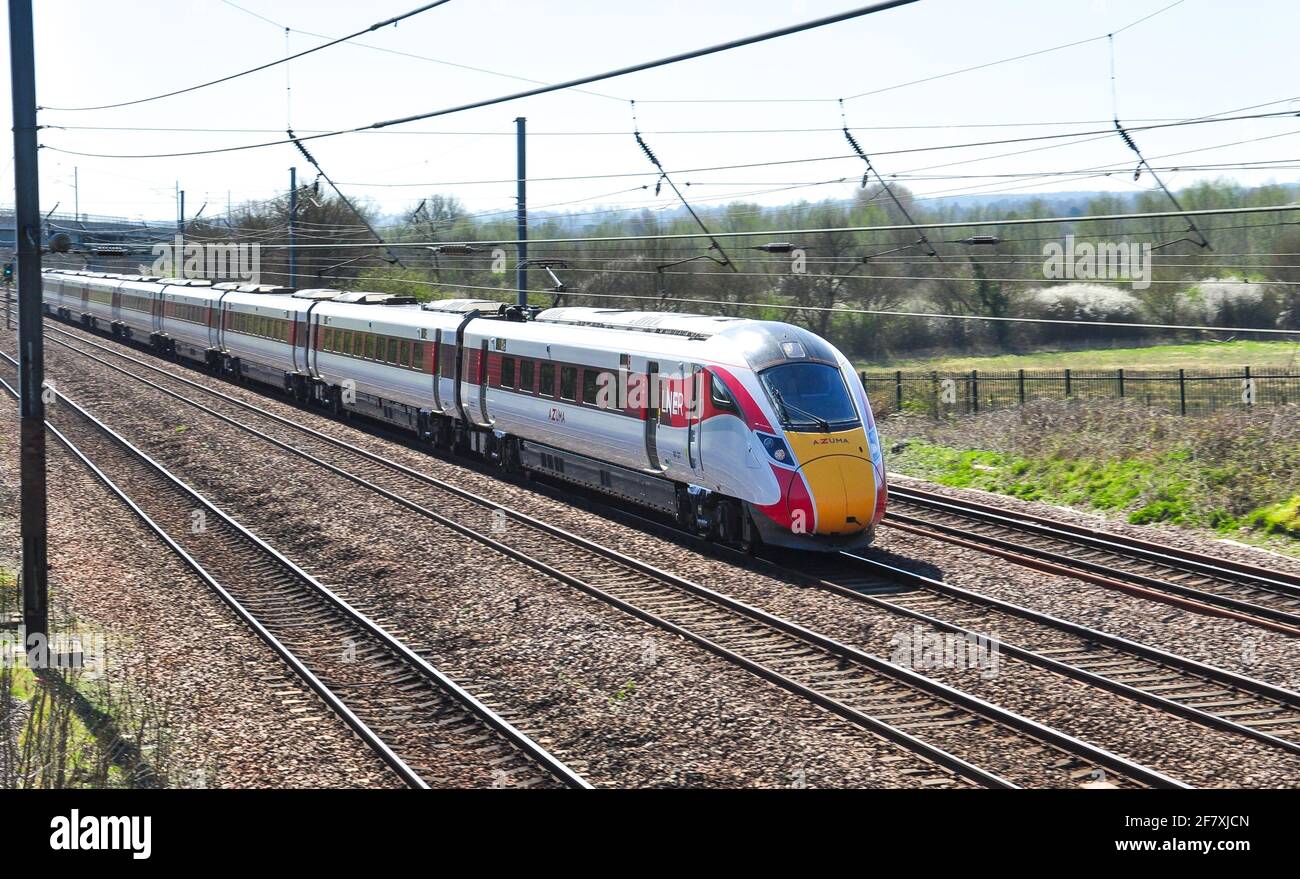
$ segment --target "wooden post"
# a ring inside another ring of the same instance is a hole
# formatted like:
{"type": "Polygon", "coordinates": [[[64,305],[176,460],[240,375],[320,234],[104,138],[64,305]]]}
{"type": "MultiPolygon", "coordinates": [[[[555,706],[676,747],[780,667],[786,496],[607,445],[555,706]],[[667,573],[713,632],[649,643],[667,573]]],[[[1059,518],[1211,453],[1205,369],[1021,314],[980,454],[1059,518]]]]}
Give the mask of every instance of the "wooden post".
{"type": "Polygon", "coordinates": [[[1021,406],[1025,405],[1026,401],[1025,371],[1023,368],[1018,370],[1018,395],[1019,403],[1021,406]]]}
{"type": "Polygon", "coordinates": [[[978,377],[977,370],[971,370],[970,378],[971,396],[971,410],[972,414],[978,413],[979,409],[979,398],[978,377]]]}
{"type": "Polygon", "coordinates": [[[895,375],[895,401],[896,405],[895,412],[901,412],[903,407],[903,375],[901,370],[896,370],[895,375]]]}
{"type": "Polygon", "coordinates": [[[1180,414],[1185,416],[1187,414],[1186,395],[1185,369],[1179,368],[1179,388],[1180,414]]]}
{"type": "Polygon", "coordinates": [[[1067,399],[1072,395],[1072,377],[1070,368],[1066,368],[1064,371],[1064,394],[1067,399]]]}
{"type": "Polygon", "coordinates": [[[1125,379],[1124,368],[1117,368],[1117,381],[1118,395],[1122,400],[1125,396],[1125,379]]]}

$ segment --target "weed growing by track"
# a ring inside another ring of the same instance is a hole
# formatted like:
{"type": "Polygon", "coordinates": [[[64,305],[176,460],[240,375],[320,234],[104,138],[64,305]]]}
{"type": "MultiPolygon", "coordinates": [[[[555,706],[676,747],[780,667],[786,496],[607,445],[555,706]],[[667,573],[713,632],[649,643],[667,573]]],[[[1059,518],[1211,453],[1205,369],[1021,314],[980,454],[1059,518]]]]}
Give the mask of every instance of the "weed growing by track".
{"type": "MultiPolygon", "coordinates": [[[[179,786],[206,786],[215,780],[210,768],[184,768],[176,753],[177,735],[172,719],[172,708],[148,692],[149,668],[120,666],[103,675],[80,669],[52,669],[36,672],[28,668],[16,639],[0,639],[6,653],[0,660],[0,789],[147,788],[179,786]]],[[[7,619],[18,609],[16,580],[10,572],[0,572],[0,618],[7,619]]]]}

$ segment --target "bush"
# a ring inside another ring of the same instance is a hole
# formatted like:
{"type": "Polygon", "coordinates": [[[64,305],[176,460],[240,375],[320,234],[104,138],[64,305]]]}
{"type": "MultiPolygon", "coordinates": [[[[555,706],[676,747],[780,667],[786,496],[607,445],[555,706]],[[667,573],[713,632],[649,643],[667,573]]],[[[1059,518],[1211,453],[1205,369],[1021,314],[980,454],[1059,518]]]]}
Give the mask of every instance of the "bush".
{"type": "MultiPolygon", "coordinates": [[[[1141,303],[1133,293],[1122,287],[1115,285],[1072,283],[1030,290],[1024,302],[1024,316],[1038,319],[1095,321],[1121,323],[1142,323],[1141,303]]],[[[1037,342],[1132,338],[1143,335],[1143,330],[1126,327],[1103,328],[1044,324],[1031,331],[1037,342]]]]}

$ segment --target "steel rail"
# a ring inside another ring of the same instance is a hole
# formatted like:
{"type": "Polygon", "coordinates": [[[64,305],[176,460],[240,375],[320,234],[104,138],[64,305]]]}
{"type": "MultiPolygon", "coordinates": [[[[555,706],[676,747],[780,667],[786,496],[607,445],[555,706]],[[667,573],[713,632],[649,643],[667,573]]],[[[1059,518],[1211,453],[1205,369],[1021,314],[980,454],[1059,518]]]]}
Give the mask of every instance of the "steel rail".
{"type": "MultiPolygon", "coordinates": [[[[660,583],[685,592],[883,675],[1035,738],[1144,784],[1160,787],[1186,787],[1181,782],[1042,724],[805,628],[525,514],[438,479],[175,374],[77,336],[71,336],[211,395],[406,476],[491,510],[499,510],[507,517],[636,571],[660,583]]],[[[109,364],[105,364],[278,447],[307,460],[556,579],[607,602],[643,620],[685,638],[778,685],[913,750],[920,750],[933,760],[970,779],[992,786],[1013,785],[899,729],[883,723],[714,641],[649,611],[418,503],[142,377],[109,364]]],[[[82,352],[84,356],[103,362],[101,358],[82,352]]]]}
{"type": "MultiPolygon", "coordinates": [[[[533,760],[548,773],[570,788],[589,789],[592,785],[384,629],[188,485],[63,393],[53,390],[53,396],[96,429],[217,518],[285,570],[332,609],[358,625],[385,648],[394,653],[436,687],[533,760]]],[[[211,574],[58,429],[47,421],[46,427],[114,493],[246,622],[348,724],[409,786],[428,789],[429,785],[403,760],[280,640],[269,631],[215,576],[211,574]]],[[[18,393],[1,377],[0,383],[15,399],[18,393]]],[[[0,351],[0,356],[11,366],[16,364],[8,354],[0,351]]]]}

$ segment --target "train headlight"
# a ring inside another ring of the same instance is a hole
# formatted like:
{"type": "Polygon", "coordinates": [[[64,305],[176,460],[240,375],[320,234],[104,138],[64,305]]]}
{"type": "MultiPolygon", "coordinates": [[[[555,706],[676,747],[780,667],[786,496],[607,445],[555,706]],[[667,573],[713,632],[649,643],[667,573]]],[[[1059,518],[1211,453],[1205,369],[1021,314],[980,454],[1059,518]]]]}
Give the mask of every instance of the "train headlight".
{"type": "Polygon", "coordinates": [[[771,458],[781,463],[789,463],[791,459],[790,454],[783,440],[777,437],[759,434],[764,448],[771,458]]]}

